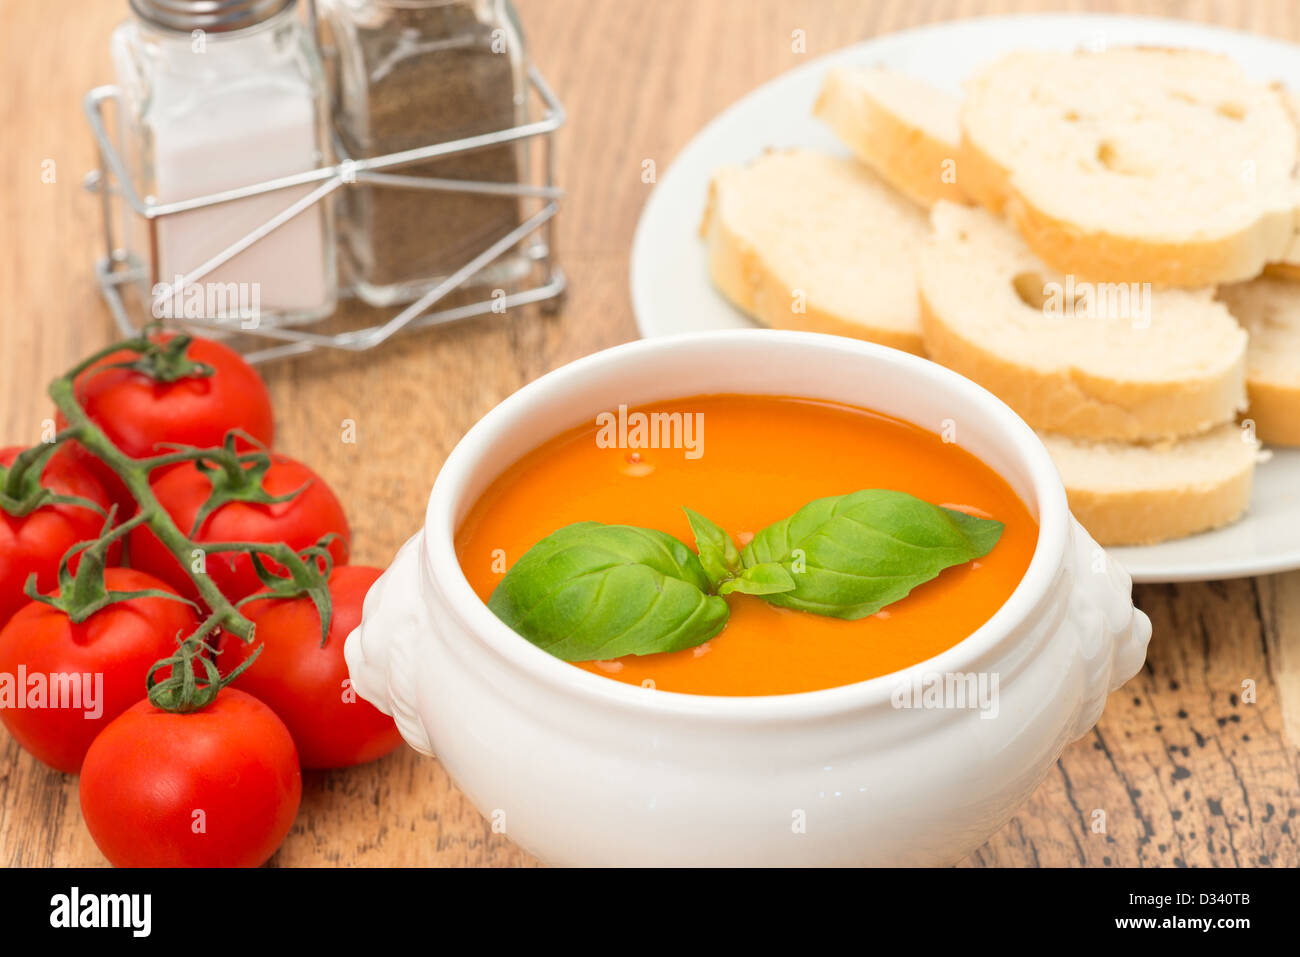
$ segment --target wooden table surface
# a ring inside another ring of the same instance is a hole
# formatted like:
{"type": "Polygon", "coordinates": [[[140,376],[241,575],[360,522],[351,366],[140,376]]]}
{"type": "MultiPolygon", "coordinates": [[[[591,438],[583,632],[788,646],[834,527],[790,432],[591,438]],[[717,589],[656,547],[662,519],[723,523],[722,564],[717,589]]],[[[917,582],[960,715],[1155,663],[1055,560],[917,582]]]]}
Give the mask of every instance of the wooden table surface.
{"type": "MultiPolygon", "coordinates": [[[[628,296],[628,253],[636,219],[651,187],[641,181],[643,160],[652,158],[661,171],[705,121],[756,85],[812,57],[860,40],[918,24],[994,12],[1025,12],[1063,4],[985,0],[517,0],[533,55],[570,110],[560,147],[559,179],[569,192],[559,220],[560,252],[573,289],[559,317],[527,311],[410,337],[358,358],[322,354],[264,368],[275,403],[279,447],[313,465],[340,494],[355,527],[355,561],[383,566],[419,524],[432,480],[450,448],[474,422],[513,390],[568,360],[637,337],[628,296]],[[345,418],[358,424],[355,445],[339,441],[345,418]],[[806,54],[792,52],[792,31],[804,30],[806,54]]],[[[1070,747],[1018,815],[965,862],[971,866],[1300,865],[1300,590],[1300,572],[1251,580],[1138,587],[1135,599],[1155,623],[1147,666],[1113,697],[1097,729],[1070,747]],[[1105,813],[1105,833],[1094,833],[1097,810],[1105,813]],[[1253,704],[1241,698],[1247,681],[1256,689],[1253,704]]],[[[107,37],[127,3],[80,0],[0,0],[0,445],[36,442],[51,408],[43,390],[48,380],[114,334],[92,279],[91,261],[101,252],[98,207],[79,185],[94,156],[80,104],[86,88],[111,80],[107,37]]],[[[530,865],[536,862],[482,819],[436,762],[405,751],[349,772],[307,774],[300,817],[273,863],[281,865],[530,865]]],[[[105,863],[79,819],[77,780],[39,765],[0,730],[0,865],[93,865],[105,863]]],[[[1063,6],[1197,19],[1300,41],[1300,10],[1288,0],[1127,1],[1063,6]]]]}

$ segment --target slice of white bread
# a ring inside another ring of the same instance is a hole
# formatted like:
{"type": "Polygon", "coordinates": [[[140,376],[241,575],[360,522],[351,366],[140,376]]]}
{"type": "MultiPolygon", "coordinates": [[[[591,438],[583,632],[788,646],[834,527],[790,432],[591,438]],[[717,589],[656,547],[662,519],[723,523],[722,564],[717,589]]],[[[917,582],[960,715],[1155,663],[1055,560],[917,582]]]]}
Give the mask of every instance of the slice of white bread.
{"type": "MultiPolygon", "coordinates": [[[[1278,276],[1300,282],[1300,185],[1298,188],[1296,232],[1287,251],[1280,261],[1270,263],[1265,270],[1266,274],[1278,276]]],[[[1298,136],[1300,136],[1300,95],[1283,88],[1279,88],[1286,106],[1297,127],[1298,136]]]]}
{"type": "Polygon", "coordinates": [[[1267,444],[1300,445],[1300,283],[1278,278],[1264,277],[1249,282],[1219,287],[1218,296],[1247,331],[1249,338],[1246,359],[1246,382],[1250,405],[1247,414],[1254,425],[1257,437],[1267,444]]]}
{"type": "Polygon", "coordinates": [[[1093,443],[1050,434],[1040,434],[1060,473],[1072,513],[1101,545],[1143,545],[1194,534],[1231,523],[1244,513],[1249,503],[1253,473],[1259,454],[1258,442],[1236,424],[1228,423],[1196,436],[1154,445],[1111,442],[1093,443]]]}
{"type": "Polygon", "coordinates": [[[770,327],[830,333],[865,339],[915,353],[922,349],[915,278],[915,258],[929,230],[926,214],[857,161],[800,150],[768,152],[745,167],[725,167],[714,174],[700,231],[707,244],[708,265],[714,285],[735,305],[761,323],[770,327]]]}
{"type": "Polygon", "coordinates": [[[962,146],[959,158],[963,190],[990,209],[1005,214],[1039,256],[1053,267],[1103,281],[1133,281],[1192,287],[1253,278],[1270,262],[1285,258],[1294,234],[1296,192],[1293,179],[1300,139],[1279,91],[1251,80],[1230,58],[1203,51],[1125,48],[1093,53],[1020,52],[1002,57],[970,77],[961,113],[962,146]]]}
{"type": "Polygon", "coordinates": [[[1051,272],[1007,225],[983,209],[940,202],[931,212],[933,231],[922,252],[918,269],[925,350],[931,358],[969,377],[999,396],[1036,429],[1095,440],[1149,440],[1196,433],[1233,419],[1245,405],[1244,367],[1247,336],[1225,307],[1206,291],[1160,290],[1116,284],[1089,284],[1051,272]]]}
{"type": "Polygon", "coordinates": [[[873,168],[885,181],[921,205],[928,206],[941,199],[962,203],[968,200],[958,185],[956,160],[960,139],[958,116],[961,100],[910,76],[880,67],[834,68],[828,71],[813,111],[859,158],[873,168]]]}

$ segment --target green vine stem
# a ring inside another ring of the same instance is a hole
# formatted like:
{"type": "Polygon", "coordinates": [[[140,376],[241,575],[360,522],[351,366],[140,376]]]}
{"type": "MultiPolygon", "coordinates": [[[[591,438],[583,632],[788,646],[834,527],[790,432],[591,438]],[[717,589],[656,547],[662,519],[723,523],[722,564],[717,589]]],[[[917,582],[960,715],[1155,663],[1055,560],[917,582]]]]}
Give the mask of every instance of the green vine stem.
{"type": "Polygon", "coordinates": [[[204,602],[222,628],[251,643],[253,636],[253,626],[221,592],[207,575],[190,571],[191,552],[198,547],[175,524],[154,495],[149,483],[149,461],[140,462],[123,454],[94,422],[89,418],[76,400],[72,372],[54,380],[49,387],[49,394],[69,424],[62,434],[72,439],[113,469],[136,501],[142,520],[187,571],[204,602]]]}
{"type": "MultiPolygon", "coordinates": [[[[139,359],[114,365],[139,369],[169,382],[181,377],[210,375],[212,370],[203,364],[189,362],[184,354],[191,337],[178,335],[160,345],[143,336],[120,341],[86,358],[50,384],[48,393],[68,424],[48,446],[75,441],[118,474],[139,508],[131,526],[146,525],[186,571],[211,614],[196,634],[185,639],[178,655],[186,661],[211,650],[204,638],[219,628],[251,644],[255,627],[205,573],[191,569],[192,551],[250,553],[268,592],[255,597],[274,597],[290,593],[291,587],[312,596],[321,612],[323,631],[328,632],[331,609],[327,590],[321,580],[328,577],[328,567],[322,568],[318,549],[308,549],[301,555],[285,543],[197,543],[179,529],[155,496],[149,482],[150,473],[160,466],[187,461],[214,463],[228,475],[230,468],[243,468],[246,455],[234,453],[233,438],[221,449],[172,449],[152,458],[134,459],[124,454],[88,416],[75,397],[75,378],[105,357],[124,351],[137,352],[139,359]],[[275,561],[287,571],[282,584],[266,571],[260,557],[275,561]]],[[[206,681],[197,693],[189,683],[178,691],[157,691],[150,677],[150,697],[162,706],[175,698],[177,710],[192,710],[208,702],[231,678],[206,681]]],[[[44,461],[53,452],[28,450],[25,466],[44,461]]],[[[156,668],[174,660],[165,659],[156,668]]]]}

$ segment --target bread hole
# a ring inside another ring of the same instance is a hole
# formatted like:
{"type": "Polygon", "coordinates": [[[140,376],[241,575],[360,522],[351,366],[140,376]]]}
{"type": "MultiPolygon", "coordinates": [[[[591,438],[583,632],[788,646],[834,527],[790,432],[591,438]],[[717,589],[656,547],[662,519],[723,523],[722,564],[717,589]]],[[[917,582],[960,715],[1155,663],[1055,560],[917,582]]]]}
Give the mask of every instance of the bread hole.
{"type": "Polygon", "coordinates": [[[1149,283],[1127,282],[1099,282],[1078,279],[1075,275],[1026,271],[1012,275],[1011,282],[1015,293],[1023,304],[1049,320],[1081,320],[1090,322],[1102,320],[1120,320],[1131,323],[1134,329],[1147,329],[1151,324],[1151,289],[1149,283]]]}
{"type": "Polygon", "coordinates": [[[1017,297],[1028,307],[1043,314],[1045,318],[1057,319],[1091,314],[1091,283],[1075,283],[1071,277],[1051,276],[1035,271],[1025,271],[1012,276],[1012,284],[1017,297]]]}
{"type": "Polygon", "coordinates": [[[1189,104],[1196,105],[1199,103],[1195,98],[1184,92],[1176,90],[1171,90],[1166,92],[1170,98],[1177,101],[1189,104]]]}
{"type": "Polygon", "coordinates": [[[1033,272],[1023,272],[1015,275],[1012,279],[1012,285],[1019,299],[1026,305],[1036,310],[1042,311],[1047,301],[1047,280],[1041,273],[1033,272]]]}
{"type": "Polygon", "coordinates": [[[1128,176],[1147,176],[1151,173],[1146,169],[1133,164],[1124,157],[1119,150],[1111,141],[1104,140],[1097,145],[1096,159],[1099,164],[1109,171],[1128,176]]]}
{"type": "Polygon", "coordinates": [[[1080,114],[1075,110],[1072,109],[1065,112],[1063,119],[1067,122],[1078,122],[1080,119],[1080,114]]]}

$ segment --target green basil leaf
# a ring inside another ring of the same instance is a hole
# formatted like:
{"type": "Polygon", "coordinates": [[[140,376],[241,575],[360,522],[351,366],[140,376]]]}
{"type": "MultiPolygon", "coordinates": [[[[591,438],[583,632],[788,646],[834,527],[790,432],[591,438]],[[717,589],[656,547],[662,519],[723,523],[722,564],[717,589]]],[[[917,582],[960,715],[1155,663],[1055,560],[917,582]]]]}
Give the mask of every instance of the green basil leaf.
{"type": "Polygon", "coordinates": [[[747,569],[775,562],[791,573],[796,586],[793,590],[766,595],[772,604],[822,615],[853,620],[867,616],[907,595],[913,588],[936,577],[943,569],[987,555],[1001,536],[1004,524],[933,505],[905,493],[878,488],[815,500],[791,516],[760,531],[741,553],[747,569]]]}
{"type": "Polygon", "coordinates": [[[723,582],[717,589],[719,595],[735,593],[764,596],[792,591],[796,588],[796,582],[793,576],[784,566],[774,563],[761,563],[748,568],[738,577],[723,582]]]}
{"type": "Polygon", "coordinates": [[[565,661],[600,660],[678,650],[699,645],[722,630],[730,612],[724,599],[708,594],[712,586],[696,554],[667,533],[630,526],[583,522],[561,528],[534,545],[511,567],[490,598],[487,606],[512,629],[534,644],[565,661]]]}
{"type": "Polygon", "coordinates": [[[729,535],[719,526],[704,516],[688,508],[684,508],[695,539],[699,560],[712,586],[716,589],[721,583],[742,573],[743,565],[740,552],[729,535]]]}

